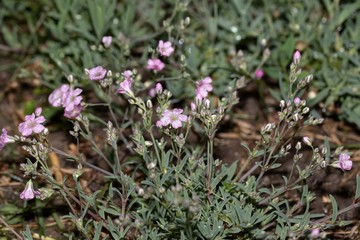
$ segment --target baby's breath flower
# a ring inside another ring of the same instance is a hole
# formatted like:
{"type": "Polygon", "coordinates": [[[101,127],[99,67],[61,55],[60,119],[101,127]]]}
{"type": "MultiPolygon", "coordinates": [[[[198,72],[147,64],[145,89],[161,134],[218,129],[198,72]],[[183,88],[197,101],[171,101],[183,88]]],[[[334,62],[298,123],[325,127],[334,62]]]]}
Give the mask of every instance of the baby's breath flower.
{"type": "Polygon", "coordinates": [[[86,72],[88,72],[89,79],[94,81],[101,80],[106,77],[107,70],[105,69],[101,66],[97,66],[97,67],[92,68],[86,72]]]}
{"type": "Polygon", "coordinates": [[[157,121],[156,125],[159,127],[164,127],[170,125],[175,129],[176,129],[182,126],[182,122],[186,122],[188,118],[186,115],[182,114],[183,110],[184,109],[178,109],[176,108],[171,111],[169,110],[165,110],[162,115],[162,117],[161,119],[157,121]]]}
{"type": "Polygon", "coordinates": [[[160,40],[158,44],[157,50],[160,55],[168,57],[174,52],[174,47],[173,49],[172,45],[170,41],[165,42],[161,40],[160,40]]]}
{"type": "Polygon", "coordinates": [[[160,59],[149,59],[147,62],[147,69],[150,70],[154,70],[156,72],[160,71],[164,69],[165,65],[160,59]]]}
{"type": "Polygon", "coordinates": [[[34,191],[32,180],[30,179],[27,183],[24,190],[23,191],[20,195],[20,197],[21,199],[30,200],[37,196],[38,195],[40,195],[40,192],[35,190],[34,191]]]}
{"type": "Polygon", "coordinates": [[[110,36],[105,36],[102,38],[102,42],[107,49],[111,44],[112,42],[112,37],[110,36]]]}
{"type": "Polygon", "coordinates": [[[211,92],[213,89],[212,83],[212,79],[209,77],[205,77],[205,78],[197,82],[196,94],[196,98],[201,99],[206,98],[208,96],[208,92],[211,92]]]}

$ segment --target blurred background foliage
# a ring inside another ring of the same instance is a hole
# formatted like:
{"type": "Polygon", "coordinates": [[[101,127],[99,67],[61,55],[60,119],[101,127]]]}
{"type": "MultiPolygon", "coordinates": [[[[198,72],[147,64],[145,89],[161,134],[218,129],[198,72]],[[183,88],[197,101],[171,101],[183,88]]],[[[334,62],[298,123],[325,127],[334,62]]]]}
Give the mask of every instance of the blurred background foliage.
{"type": "Polygon", "coordinates": [[[177,81],[169,81],[167,86],[177,98],[185,99],[193,96],[193,86],[187,80],[195,81],[210,74],[214,80],[215,94],[222,95],[227,82],[244,74],[251,80],[257,68],[264,68],[265,76],[260,83],[270,86],[270,93],[277,99],[283,98],[282,93],[292,55],[296,49],[302,52],[302,61],[303,69],[314,74],[311,90],[304,98],[324,114],[342,119],[360,126],[360,59],[359,55],[360,41],[360,1],[325,0],[319,1],[308,0],[300,1],[277,0],[273,1],[245,1],[239,0],[219,1],[203,0],[197,1],[155,0],[149,1],[117,0],[40,0],[35,2],[30,0],[15,1],[11,0],[2,0],[0,11],[0,47],[1,51],[0,70],[13,73],[11,80],[17,80],[31,77],[40,79],[43,86],[54,88],[66,80],[67,74],[73,74],[83,85],[89,84],[83,69],[99,65],[119,72],[129,68],[144,69],[147,58],[151,56],[150,47],[155,48],[159,39],[170,39],[178,50],[171,65],[176,66],[176,62],[181,62],[181,55],[186,55],[186,64],[169,69],[177,81]],[[113,45],[108,49],[102,48],[101,39],[105,35],[114,36],[113,45]],[[183,24],[186,17],[190,17],[190,25],[183,24]],[[269,58],[264,55],[265,49],[270,50],[269,58]]]}

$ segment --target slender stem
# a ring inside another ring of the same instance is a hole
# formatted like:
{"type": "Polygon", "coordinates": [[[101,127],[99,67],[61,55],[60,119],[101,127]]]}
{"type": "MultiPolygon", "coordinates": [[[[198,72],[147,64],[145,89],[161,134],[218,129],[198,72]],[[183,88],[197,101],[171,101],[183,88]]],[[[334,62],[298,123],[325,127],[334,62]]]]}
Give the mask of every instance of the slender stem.
{"type": "Polygon", "coordinates": [[[156,156],[158,160],[158,164],[159,168],[161,166],[161,162],[160,162],[161,160],[159,152],[157,143],[151,131],[151,129],[148,130],[148,131],[150,134],[153,144],[155,150],[156,156]]]}
{"type": "MultiPolygon", "coordinates": [[[[338,210],[338,215],[340,215],[350,210],[360,207],[360,202],[358,203],[354,203],[345,208],[344,208],[339,211],[338,210]]],[[[332,218],[332,215],[327,215],[329,216],[326,216],[313,222],[313,226],[314,225],[327,221],[331,218],[332,218]]]]}
{"type": "Polygon", "coordinates": [[[213,154],[213,137],[209,137],[207,144],[207,183],[208,191],[211,191],[211,183],[213,172],[213,161],[214,163],[213,154]]]}
{"type": "Polygon", "coordinates": [[[17,239],[21,240],[23,239],[21,235],[20,235],[9,225],[8,225],[2,215],[0,217],[0,222],[9,229],[9,231],[13,233],[17,238],[17,239]]]}

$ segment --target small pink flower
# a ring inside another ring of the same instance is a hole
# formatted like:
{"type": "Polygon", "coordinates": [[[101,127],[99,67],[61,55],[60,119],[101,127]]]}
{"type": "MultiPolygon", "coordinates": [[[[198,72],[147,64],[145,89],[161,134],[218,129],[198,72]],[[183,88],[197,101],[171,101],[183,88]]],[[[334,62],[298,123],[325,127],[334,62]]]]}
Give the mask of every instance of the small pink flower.
{"type": "Polygon", "coordinates": [[[295,97],[294,100],[295,107],[296,105],[298,107],[300,105],[301,101],[302,100],[298,97],[295,97]]]}
{"type": "Polygon", "coordinates": [[[169,41],[165,42],[161,40],[160,40],[158,44],[157,50],[160,55],[168,57],[174,52],[174,48],[172,47],[172,43],[169,41]]]}
{"type": "Polygon", "coordinates": [[[152,97],[152,98],[156,96],[156,89],[155,88],[151,88],[149,91],[149,96],[152,97]]]}
{"type": "Polygon", "coordinates": [[[66,84],[65,84],[58,88],[56,89],[49,95],[48,100],[51,105],[55,107],[59,107],[63,105],[63,101],[66,96],[67,93],[70,88],[70,86],[66,84]]]}
{"type": "Polygon", "coordinates": [[[30,180],[29,180],[26,185],[24,190],[23,191],[20,195],[20,197],[21,199],[30,200],[37,196],[38,195],[40,195],[40,192],[35,190],[34,190],[32,181],[30,180]]]}
{"type": "Polygon", "coordinates": [[[111,44],[112,42],[112,37],[110,36],[105,36],[102,38],[102,42],[107,49],[111,44]]]}
{"type": "Polygon", "coordinates": [[[257,69],[255,72],[255,76],[257,79],[261,79],[264,75],[264,71],[261,69],[257,69]]]}
{"type": "Polygon", "coordinates": [[[8,137],[7,131],[4,127],[2,130],[2,132],[0,136],[0,151],[4,148],[6,144],[11,142],[15,142],[13,138],[9,136],[8,137]]]}
{"type": "Polygon", "coordinates": [[[68,94],[67,92],[66,97],[64,101],[63,102],[63,106],[65,109],[65,111],[72,111],[75,107],[76,106],[80,104],[82,100],[82,96],[78,96],[81,94],[82,90],[83,89],[77,88],[75,89],[69,89],[68,94]]]}
{"type": "Polygon", "coordinates": [[[161,94],[163,92],[163,88],[161,84],[159,83],[157,83],[155,87],[155,89],[157,94],[161,94]]]}
{"type": "Polygon", "coordinates": [[[339,156],[339,166],[343,171],[348,170],[348,171],[351,170],[353,162],[352,164],[352,162],[349,155],[345,153],[341,153],[339,156]]]}
{"type": "Polygon", "coordinates": [[[130,79],[132,79],[132,75],[133,75],[132,71],[128,70],[125,71],[120,74],[126,79],[132,80],[130,79]]]}
{"type": "Polygon", "coordinates": [[[118,88],[117,93],[131,95],[132,93],[132,81],[131,79],[128,79],[124,80],[124,81],[120,83],[120,87],[118,88]]]}
{"type": "Polygon", "coordinates": [[[157,59],[148,59],[147,64],[147,69],[149,70],[153,70],[157,72],[163,70],[165,66],[165,65],[161,60],[157,59]]]}
{"type": "Polygon", "coordinates": [[[90,68],[92,69],[88,70],[88,73],[90,80],[101,80],[106,77],[107,70],[105,69],[101,66],[96,66],[98,67],[90,68]]]}
{"type": "Polygon", "coordinates": [[[301,53],[298,51],[296,51],[293,56],[293,61],[296,65],[297,64],[300,62],[301,57],[301,53]]]}
{"type": "Polygon", "coordinates": [[[183,110],[184,109],[178,109],[176,108],[171,111],[169,110],[165,110],[162,114],[162,116],[160,120],[156,122],[156,126],[160,127],[164,127],[170,124],[174,129],[176,129],[182,126],[182,122],[186,122],[188,118],[186,115],[182,114],[183,110]]]}
{"type": "Polygon", "coordinates": [[[163,88],[161,84],[159,83],[157,83],[153,89],[152,87],[149,91],[150,98],[151,97],[155,97],[157,93],[158,94],[161,94],[163,92],[163,88]]]}
{"type": "Polygon", "coordinates": [[[64,115],[65,117],[70,119],[74,119],[78,117],[81,113],[81,112],[83,109],[84,108],[80,105],[76,105],[71,111],[67,111],[65,108],[64,115]]]}
{"type": "Polygon", "coordinates": [[[41,133],[45,128],[42,124],[46,119],[42,116],[40,116],[36,117],[35,113],[30,114],[32,115],[26,115],[25,117],[25,121],[19,124],[18,128],[22,135],[24,136],[28,136],[32,134],[32,132],[36,133],[37,134],[41,133]]]}
{"type": "Polygon", "coordinates": [[[200,99],[205,98],[208,96],[208,92],[212,91],[213,89],[212,83],[212,79],[209,77],[205,77],[205,78],[197,82],[196,94],[196,98],[200,99]]]}
{"type": "Polygon", "coordinates": [[[317,228],[316,228],[312,230],[310,236],[313,238],[315,238],[319,236],[320,232],[321,231],[317,228]]]}

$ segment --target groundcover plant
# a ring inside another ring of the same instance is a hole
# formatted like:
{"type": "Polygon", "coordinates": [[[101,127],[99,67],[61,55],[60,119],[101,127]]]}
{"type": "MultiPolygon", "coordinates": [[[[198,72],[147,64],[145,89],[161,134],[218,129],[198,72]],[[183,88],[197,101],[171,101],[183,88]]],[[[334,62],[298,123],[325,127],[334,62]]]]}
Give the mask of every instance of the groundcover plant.
{"type": "MultiPolygon", "coordinates": [[[[84,66],[81,73],[69,56],[65,62],[55,61],[66,78],[59,81],[43,80],[46,90],[38,94],[46,97],[30,106],[15,128],[0,128],[0,154],[7,157],[11,154],[21,159],[14,163],[14,173],[9,176],[22,184],[12,193],[8,193],[14,201],[23,203],[22,209],[11,203],[1,204],[0,219],[4,237],[23,239],[85,239],[325,239],[336,229],[350,229],[357,224],[349,218],[343,219],[344,214],[358,210],[360,194],[360,176],[353,181],[354,193],[349,204],[340,208],[336,198],[331,194],[312,191],[314,176],[336,171],[343,179],[334,179],[334,185],[347,180],[350,174],[355,175],[351,152],[340,146],[335,146],[324,133],[320,143],[311,132],[325,121],[316,111],[311,110],[306,98],[314,78],[308,71],[302,71],[302,54],[293,48],[284,50],[291,58],[282,60],[290,76],[281,78],[279,92],[272,91],[272,112],[266,111],[268,121],[262,124],[253,141],[242,141],[236,148],[242,148],[245,153],[227,164],[219,156],[216,136],[226,128],[236,131],[232,125],[236,120],[236,106],[241,103],[242,91],[255,81],[261,104],[267,104],[263,80],[266,74],[263,65],[274,57],[265,40],[260,43],[259,58],[250,63],[242,50],[229,54],[229,64],[234,68],[217,71],[205,65],[196,65],[196,56],[208,53],[193,53],[194,46],[187,42],[185,37],[193,22],[185,13],[189,3],[178,1],[171,12],[171,2],[167,7],[170,15],[163,23],[163,29],[154,35],[139,36],[140,47],[133,51],[124,35],[113,36],[105,33],[116,5],[115,1],[94,1],[88,8],[94,35],[68,24],[64,29],[81,33],[83,38],[97,43],[90,46],[79,40],[79,52],[68,50],[74,58],[82,58],[84,66]],[[55,132],[61,132],[70,146],[56,139],[55,132]],[[322,197],[328,206],[321,208],[315,206],[322,197]],[[56,228],[45,223],[50,218],[54,220],[56,228]],[[246,64],[256,66],[252,72],[246,70],[246,64]],[[269,178],[275,171],[281,178],[269,178]],[[231,75],[221,75],[222,71],[231,71],[231,75]],[[15,226],[20,221],[24,226],[15,226]],[[15,153],[15,148],[22,152],[15,153]]],[[[84,6],[82,1],[55,1],[60,17],[84,6]]],[[[66,42],[64,31],[52,21],[46,25],[60,41],[66,42]]],[[[130,4],[125,11],[133,18],[130,4]]],[[[78,15],[79,25],[87,26],[78,15]]],[[[56,53],[47,53],[54,61],[56,53]]],[[[52,72],[50,65],[44,72],[52,72]]],[[[48,16],[59,17],[54,12],[48,16]]]]}

